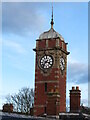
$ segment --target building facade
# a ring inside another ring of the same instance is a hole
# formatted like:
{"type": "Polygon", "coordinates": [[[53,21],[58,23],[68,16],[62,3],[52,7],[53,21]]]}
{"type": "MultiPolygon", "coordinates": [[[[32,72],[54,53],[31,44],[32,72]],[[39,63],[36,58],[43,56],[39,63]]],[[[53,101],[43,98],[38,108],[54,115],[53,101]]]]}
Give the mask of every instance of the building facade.
{"type": "Polygon", "coordinates": [[[65,43],[64,39],[59,33],[54,30],[53,25],[54,24],[53,19],[53,9],[52,12],[51,26],[50,30],[43,33],[38,37],[40,38],[36,40],[36,47],[37,48],[33,49],[36,53],[35,68],[35,89],[34,106],[34,115],[36,116],[40,116],[44,114],[45,113],[48,115],[58,115],[60,111],[61,112],[65,112],[66,110],[66,81],[67,63],[67,54],[68,56],[69,52],[67,52],[67,43],[65,43]]]}

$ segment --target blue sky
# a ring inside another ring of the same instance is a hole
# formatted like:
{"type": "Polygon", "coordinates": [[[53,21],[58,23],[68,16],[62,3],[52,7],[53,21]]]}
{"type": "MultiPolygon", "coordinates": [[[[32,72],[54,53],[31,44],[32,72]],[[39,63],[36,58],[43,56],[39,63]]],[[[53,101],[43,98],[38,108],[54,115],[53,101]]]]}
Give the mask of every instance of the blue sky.
{"type": "MultiPolygon", "coordinates": [[[[5,101],[5,96],[8,94],[12,94],[18,92],[18,90],[25,86],[27,87],[34,88],[35,65],[35,54],[33,50],[35,47],[36,40],[42,32],[46,31],[50,29],[51,11],[52,4],[50,3],[29,3],[31,2],[25,3],[17,3],[13,3],[7,2],[9,3],[2,3],[2,88],[4,89],[0,89],[1,93],[0,94],[0,98],[2,97],[4,103],[5,101]]],[[[68,3],[53,3],[54,15],[54,29],[64,37],[66,43],[67,41],[68,43],[68,51],[70,51],[70,55],[68,57],[67,81],[67,104],[69,104],[68,100],[69,96],[69,90],[70,90],[72,86],[76,86],[76,85],[80,86],[82,97],[81,95],[82,101],[80,102],[85,104],[83,105],[88,105],[88,67],[88,15],[88,3],[72,3],[66,2],[68,3]]]]}

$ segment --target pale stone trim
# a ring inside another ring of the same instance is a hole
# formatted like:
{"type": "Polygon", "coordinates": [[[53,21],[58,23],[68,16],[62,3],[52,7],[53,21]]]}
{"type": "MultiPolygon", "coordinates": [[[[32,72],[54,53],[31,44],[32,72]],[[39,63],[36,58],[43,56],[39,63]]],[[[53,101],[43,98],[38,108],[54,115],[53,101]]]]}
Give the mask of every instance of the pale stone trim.
{"type": "Polygon", "coordinates": [[[64,43],[62,41],[62,50],[64,48],[63,45],[64,43]]]}
{"type": "Polygon", "coordinates": [[[46,47],[48,47],[48,40],[46,40],[46,47]]]}
{"type": "Polygon", "coordinates": [[[37,110],[34,110],[34,112],[37,112],[37,110]]]}
{"type": "Polygon", "coordinates": [[[55,78],[59,78],[58,74],[57,76],[56,74],[55,78]]]}
{"type": "Polygon", "coordinates": [[[56,47],[60,46],[59,45],[59,39],[56,39],[56,47]]]}
{"type": "Polygon", "coordinates": [[[38,74],[38,72],[35,72],[35,74],[38,74]]]}
{"type": "Polygon", "coordinates": [[[42,108],[40,107],[45,107],[45,105],[34,105],[34,107],[35,107],[38,108],[36,107],[42,108]]]}
{"type": "Polygon", "coordinates": [[[37,75],[35,78],[36,79],[38,79],[37,75]]]}
{"type": "Polygon", "coordinates": [[[38,48],[38,41],[36,41],[36,48],[38,48]]]}
{"type": "Polygon", "coordinates": [[[49,81],[38,81],[34,83],[59,83],[59,81],[55,81],[51,80],[49,81]]]}
{"type": "Polygon", "coordinates": [[[59,113],[59,115],[79,115],[79,113],[59,113]]]}
{"type": "Polygon", "coordinates": [[[71,96],[80,96],[76,94],[76,93],[80,93],[81,95],[80,91],[76,91],[78,90],[74,91],[71,91],[71,95],[71,96]],[[74,95],[72,93],[75,93],[74,95]]]}
{"type": "Polygon", "coordinates": [[[61,71],[56,70],[58,71],[55,71],[55,73],[59,73],[61,71]]]}

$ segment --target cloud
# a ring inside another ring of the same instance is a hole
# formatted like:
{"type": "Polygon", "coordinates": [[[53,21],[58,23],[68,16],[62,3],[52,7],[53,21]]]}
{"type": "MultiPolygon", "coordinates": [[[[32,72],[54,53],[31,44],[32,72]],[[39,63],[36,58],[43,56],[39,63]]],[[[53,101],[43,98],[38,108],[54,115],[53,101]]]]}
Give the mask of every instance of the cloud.
{"type": "Polygon", "coordinates": [[[82,106],[88,106],[88,99],[82,99],[82,103],[80,103],[84,105],[82,106]]]}
{"type": "Polygon", "coordinates": [[[78,84],[84,83],[88,83],[88,66],[89,65],[78,62],[69,62],[68,67],[68,82],[72,82],[78,84]]]}
{"type": "Polygon", "coordinates": [[[45,22],[45,18],[43,14],[42,15],[42,11],[39,11],[40,5],[36,6],[38,5],[34,3],[17,3],[19,2],[13,3],[14,2],[10,3],[2,3],[2,29],[3,33],[7,33],[5,34],[9,33],[21,35],[27,35],[31,33],[32,32],[40,32],[42,30],[42,26],[44,26],[45,22]]]}
{"type": "Polygon", "coordinates": [[[16,52],[20,54],[27,54],[27,51],[23,48],[25,47],[20,46],[22,45],[18,43],[10,40],[3,40],[3,45],[8,48],[12,51],[16,52]]]}

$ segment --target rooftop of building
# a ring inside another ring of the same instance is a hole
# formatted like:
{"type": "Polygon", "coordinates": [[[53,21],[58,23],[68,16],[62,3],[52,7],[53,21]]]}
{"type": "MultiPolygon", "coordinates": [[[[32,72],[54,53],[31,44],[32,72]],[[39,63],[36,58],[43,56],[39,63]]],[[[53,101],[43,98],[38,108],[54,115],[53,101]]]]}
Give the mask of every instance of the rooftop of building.
{"type": "Polygon", "coordinates": [[[80,119],[78,120],[90,120],[90,115],[83,113],[78,113],[80,112],[76,113],[70,113],[72,112],[64,113],[60,113],[58,119],[57,116],[51,116],[37,117],[32,116],[28,115],[20,114],[21,113],[17,114],[19,113],[14,113],[4,112],[0,111],[0,120],[57,120],[55,119],[62,120],[74,120],[72,119],[76,120],[80,119]]]}

